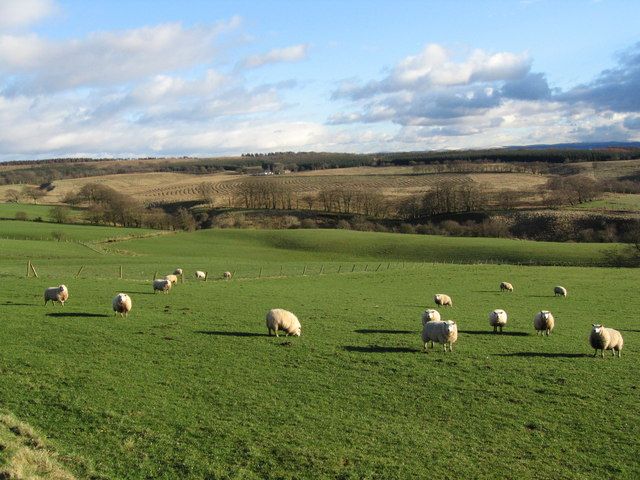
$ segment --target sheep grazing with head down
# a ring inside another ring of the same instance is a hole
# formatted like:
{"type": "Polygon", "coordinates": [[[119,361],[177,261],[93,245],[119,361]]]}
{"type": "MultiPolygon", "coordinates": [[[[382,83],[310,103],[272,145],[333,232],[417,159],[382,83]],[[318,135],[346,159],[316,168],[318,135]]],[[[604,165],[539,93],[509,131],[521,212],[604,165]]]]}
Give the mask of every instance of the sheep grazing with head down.
{"type": "Polygon", "coordinates": [[[169,274],[164,277],[164,279],[169,281],[173,284],[177,284],[178,279],[176,274],[169,274]]]}
{"type": "Polygon", "coordinates": [[[441,317],[438,311],[433,309],[426,309],[422,314],[422,323],[423,325],[428,322],[431,321],[440,321],[441,317]]]}
{"type": "Polygon", "coordinates": [[[561,286],[555,286],[554,289],[554,296],[558,296],[567,297],[567,289],[561,286]]]}
{"type": "Polygon", "coordinates": [[[114,311],[114,315],[120,314],[122,318],[122,316],[128,316],[128,314],[131,310],[132,306],[132,300],[127,294],[123,293],[118,293],[114,298],[112,302],[112,306],[114,311]]]}
{"type": "Polygon", "coordinates": [[[537,332],[537,334],[545,334],[549,336],[555,325],[555,321],[553,315],[548,311],[540,311],[535,315],[534,320],[534,328],[537,332]]]}
{"type": "Polygon", "coordinates": [[[196,279],[202,280],[206,280],[207,275],[206,272],[202,271],[196,271],[195,274],[196,279]]]}
{"type": "Polygon", "coordinates": [[[228,271],[225,271],[223,274],[223,278],[227,280],[232,278],[232,273],[228,271]]]}
{"type": "Polygon", "coordinates": [[[60,302],[62,306],[64,306],[64,302],[68,300],[69,294],[67,287],[64,285],[60,285],[57,287],[50,287],[44,290],[44,305],[46,305],[48,301],[52,301],[53,305],[56,302],[60,302]]]}
{"type": "Polygon", "coordinates": [[[266,316],[266,325],[268,329],[269,336],[271,336],[271,332],[274,331],[277,338],[279,330],[286,332],[287,335],[301,336],[301,325],[297,317],[293,313],[283,309],[276,308],[269,310],[266,316]]]}
{"type": "Polygon", "coordinates": [[[620,358],[624,342],[620,332],[611,328],[606,328],[602,325],[598,324],[593,324],[589,339],[591,347],[595,349],[594,358],[597,354],[597,350],[601,350],[602,356],[604,359],[604,350],[611,350],[614,357],[617,350],[618,354],[620,358]]]}
{"type": "Polygon", "coordinates": [[[439,306],[452,306],[452,300],[448,295],[444,294],[436,294],[434,297],[434,302],[439,306]]]}
{"type": "Polygon", "coordinates": [[[513,292],[513,287],[511,283],[507,282],[501,282],[500,285],[500,290],[502,291],[506,291],[513,292]]]}
{"type": "Polygon", "coordinates": [[[183,275],[183,269],[180,268],[176,268],[173,273],[173,274],[178,276],[183,275]]]}
{"type": "Polygon", "coordinates": [[[158,291],[161,291],[166,294],[168,293],[171,288],[172,284],[170,280],[164,279],[155,279],[153,282],[153,289],[155,294],[157,290],[158,291]]]}
{"type": "Polygon", "coordinates": [[[494,333],[497,333],[498,329],[502,334],[503,327],[507,322],[507,313],[501,309],[497,309],[490,312],[489,317],[489,323],[493,328],[494,333]]]}
{"type": "Polygon", "coordinates": [[[428,352],[427,345],[430,341],[432,347],[434,342],[443,344],[445,353],[447,350],[447,346],[449,346],[449,351],[452,351],[452,346],[457,340],[458,332],[456,323],[452,320],[442,321],[438,320],[426,322],[423,326],[422,335],[422,340],[424,344],[424,348],[425,352],[428,352]]]}

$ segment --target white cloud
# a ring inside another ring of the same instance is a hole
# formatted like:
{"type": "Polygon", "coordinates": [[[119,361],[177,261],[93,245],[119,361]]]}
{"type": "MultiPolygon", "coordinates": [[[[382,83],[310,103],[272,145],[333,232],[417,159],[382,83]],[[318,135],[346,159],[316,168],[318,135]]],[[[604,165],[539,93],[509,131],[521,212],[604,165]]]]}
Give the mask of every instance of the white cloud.
{"type": "Polygon", "coordinates": [[[23,27],[36,22],[56,12],[57,7],[53,0],[2,0],[0,3],[0,29],[23,27]]]}
{"type": "Polygon", "coordinates": [[[284,62],[295,62],[303,60],[307,57],[308,45],[306,44],[301,44],[283,48],[270,50],[269,52],[263,54],[248,56],[242,63],[243,68],[257,68],[269,64],[284,62]]]}

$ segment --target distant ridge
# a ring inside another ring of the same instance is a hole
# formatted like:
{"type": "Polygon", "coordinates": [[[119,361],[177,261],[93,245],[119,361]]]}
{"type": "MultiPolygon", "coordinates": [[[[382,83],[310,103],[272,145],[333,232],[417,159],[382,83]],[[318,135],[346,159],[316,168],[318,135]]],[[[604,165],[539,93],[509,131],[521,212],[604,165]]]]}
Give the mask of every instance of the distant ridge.
{"type": "Polygon", "coordinates": [[[556,149],[592,150],[614,148],[640,148],[640,142],[627,142],[612,141],[608,142],[594,142],[572,143],[544,144],[523,145],[515,146],[507,146],[502,148],[513,150],[516,149],[530,149],[535,150],[556,149]]]}

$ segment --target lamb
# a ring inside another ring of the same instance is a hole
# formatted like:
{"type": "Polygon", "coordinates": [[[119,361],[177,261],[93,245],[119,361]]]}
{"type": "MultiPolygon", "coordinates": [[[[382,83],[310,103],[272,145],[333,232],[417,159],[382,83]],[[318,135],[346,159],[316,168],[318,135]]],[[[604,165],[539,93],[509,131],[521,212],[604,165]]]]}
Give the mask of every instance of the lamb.
{"type": "Polygon", "coordinates": [[[430,321],[440,321],[441,317],[438,311],[433,309],[426,309],[422,314],[422,323],[424,327],[424,324],[430,321]]]}
{"type": "Polygon", "coordinates": [[[565,297],[567,296],[567,289],[561,286],[555,286],[554,289],[554,296],[558,296],[559,295],[565,297]]]}
{"type": "Polygon", "coordinates": [[[178,279],[176,274],[169,274],[164,277],[164,279],[169,281],[173,284],[177,284],[178,279]]]}
{"type": "Polygon", "coordinates": [[[223,274],[223,278],[229,280],[227,279],[231,279],[232,275],[232,273],[228,271],[225,271],[223,274]]]}
{"type": "Polygon", "coordinates": [[[595,349],[594,358],[597,354],[598,349],[600,349],[604,359],[604,350],[611,350],[614,357],[617,350],[618,354],[620,358],[623,345],[623,338],[620,332],[611,328],[606,328],[602,325],[598,324],[593,324],[589,339],[591,347],[595,349]]]}
{"type": "Polygon", "coordinates": [[[301,325],[297,317],[293,313],[283,309],[276,308],[269,310],[266,316],[266,324],[270,337],[273,330],[275,334],[278,338],[278,330],[282,330],[288,335],[301,336],[301,325]]]}
{"type": "Polygon", "coordinates": [[[433,348],[433,342],[442,343],[444,347],[444,351],[447,352],[447,344],[449,347],[449,351],[452,351],[452,346],[457,340],[458,332],[456,323],[452,320],[444,321],[437,320],[439,321],[429,321],[424,324],[422,332],[422,340],[424,344],[424,348],[425,352],[428,352],[427,345],[430,341],[433,348]]]}
{"type": "Polygon", "coordinates": [[[497,333],[499,327],[499,329],[501,334],[503,330],[503,326],[507,324],[507,314],[504,310],[500,309],[496,309],[489,313],[489,323],[493,328],[494,333],[497,333]]]}
{"type": "Polygon", "coordinates": [[[452,301],[451,299],[448,295],[444,294],[436,294],[434,297],[434,301],[436,305],[443,306],[452,306],[452,301]]]}
{"type": "Polygon", "coordinates": [[[114,311],[114,315],[120,314],[120,316],[127,316],[130,311],[132,307],[132,300],[127,294],[123,293],[118,293],[114,298],[112,302],[112,306],[114,311]]]}
{"type": "Polygon", "coordinates": [[[153,289],[155,294],[156,292],[157,291],[161,291],[167,294],[171,288],[172,284],[170,280],[164,279],[155,279],[153,282],[153,289]]]}
{"type": "Polygon", "coordinates": [[[534,318],[534,328],[537,332],[537,334],[545,334],[548,336],[554,328],[555,322],[553,315],[548,311],[543,310],[537,313],[534,318]]]}
{"type": "Polygon", "coordinates": [[[52,301],[53,305],[56,302],[60,302],[63,307],[65,301],[67,301],[69,295],[67,287],[64,285],[60,285],[57,287],[50,287],[44,290],[44,305],[46,305],[48,301],[52,301]]]}
{"type": "Polygon", "coordinates": [[[173,273],[175,275],[179,275],[177,276],[183,275],[183,269],[179,268],[176,268],[173,273]]]}
{"type": "Polygon", "coordinates": [[[502,291],[506,291],[513,292],[513,287],[511,283],[505,282],[501,282],[500,285],[500,290],[502,291]]]}
{"type": "Polygon", "coordinates": [[[206,272],[200,271],[196,271],[195,274],[196,279],[201,279],[206,280],[207,275],[206,272]]]}

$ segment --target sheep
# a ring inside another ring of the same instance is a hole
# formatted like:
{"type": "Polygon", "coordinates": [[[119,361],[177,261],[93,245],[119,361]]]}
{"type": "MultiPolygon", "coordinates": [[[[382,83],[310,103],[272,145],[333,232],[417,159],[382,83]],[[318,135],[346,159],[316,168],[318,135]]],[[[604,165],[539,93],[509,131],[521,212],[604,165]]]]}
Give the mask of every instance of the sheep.
{"type": "Polygon", "coordinates": [[[493,328],[494,333],[497,333],[499,327],[499,329],[501,334],[503,330],[503,326],[507,324],[507,314],[504,310],[500,309],[496,309],[489,313],[489,323],[493,328]]]}
{"type": "Polygon", "coordinates": [[[177,275],[173,274],[169,274],[164,277],[164,279],[169,281],[173,284],[177,284],[178,279],[177,275]]]}
{"type": "Polygon", "coordinates": [[[68,299],[69,295],[67,287],[64,285],[60,285],[57,287],[50,287],[45,289],[44,294],[44,305],[46,305],[48,301],[52,301],[53,305],[56,302],[60,302],[63,307],[64,303],[68,299]]]}
{"type": "Polygon", "coordinates": [[[183,275],[183,269],[179,268],[176,268],[173,273],[175,275],[179,276],[183,275]]]}
{"type": "Polygon", "coordinates": [[[132,300],[127,294],[123,293],[118,293],[114,298],[112,302],[112,306],[114,311],[114,315],[120,314],[120,316],[127,316],[130,311],[132,307],[132,300]]]}
{"type": "Polygon", "coordinates": [[[543,310],[537,313],[534,318],[534,328],[537,332],[537,334],[545,334],[548,336],[554,328],[555,322],[553,315],[548,311],[543,310]]]}
{"type": "Polygon", "coordinates": [[[452,301],[451,299],[448,295],[444,294],[436,294],[434,297],[434,301],[436,305],[443,306],[452,306],[452,301]]]}
{"type": "Polygon", "coordinates": [[[567,289],[561,286],[555,286],[554,289],[554,296],[561,296],[566,297],[567,295],[567,289]]]}
{"type": "Polygon", "coordinates": [[[602,325],[598,324],[593,324],[589,339],[591,347],[595,349],[594,358],[597,354],[598,349],[600,349],[604,359],[604,350],[611,350],[614,357],[617,350],[618,354],[620,358],[623,345],[623,338],[620,332],[611,328],[606,328],[602,325]]]}
{"type": "Polygon", "coordinates": [[[206,280],[207,275],[206,272],[200,271],[196,271],[195,274],[196,279],[199,279],[206,280]]]}
{"type": "Polygon", "coordinates": [[[452,346],[457,340],[458,332],[456,323],[452,320],[444,321],[437,320],[439,321],[429,321],[424,324],[422,332],[422,340],[424,344],[424,351],[428,353],[427,346],[430,341],[433,348],[433,342],[442,343],[446,353],[448,344],[449,348],[449,351],[452,351],[452,346]]]}
{"type": "Polygon", "coordinates": [[[266,325],[270,337],[273,330],[278,338],[278,330],[282,330],[288,335],[301,336],[301,325],[297,317],[293,313],[283,309],[276,308],[268,311],[266,317],[266,325]]]}
{"type": "Polygon", "coordinates": [[[440,321],[441,317],[438,311],[433,309],[426,309],[422,314],[422,323],[424,327],[424,324],[430,321],[440,321]]]}
{"type": "Polygon", "coordinates": [[[232,273],[228,271],[225,271],[223,274],[223,278],[228,280],[232,278],[232,273]]]}
{"type": "Polygon", "coordinates": [[[507,282],[501,282],[500,285],[500,290],[502,291],[506,291],[513,292],[513,286],[511,283],[507,282]]]}
{"type": "Polygon", "coordinates": [[[155,294],[156,292],[157,291],[161,291],[167,294],[171,288],[172,284],[170,280],[164,279],[155,279],[153,282],[153,289],[155,294]]]}

